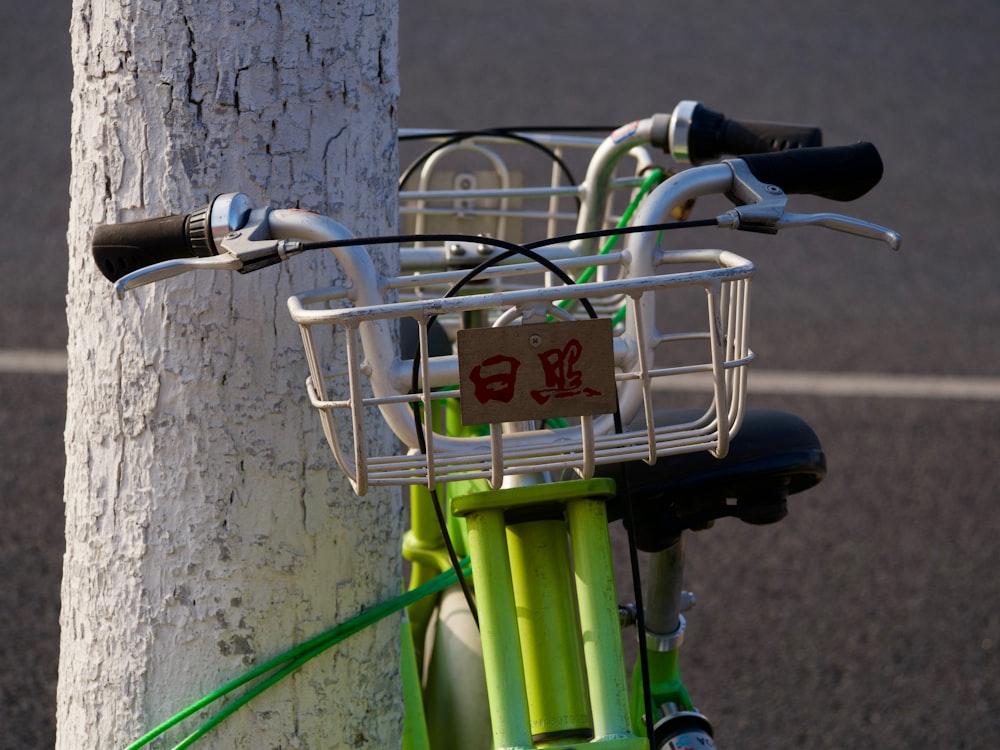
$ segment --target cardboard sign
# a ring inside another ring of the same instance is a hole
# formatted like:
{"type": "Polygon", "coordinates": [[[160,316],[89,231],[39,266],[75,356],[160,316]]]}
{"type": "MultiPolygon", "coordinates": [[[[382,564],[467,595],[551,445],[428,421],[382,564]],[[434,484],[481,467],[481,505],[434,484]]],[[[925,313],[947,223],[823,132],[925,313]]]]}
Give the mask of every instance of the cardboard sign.
{"type": "Polygon", "coordinates": [[[558,417],[588,416],[613,412],[616,407],[612,324],[609,318],[525,325],[459,330],[457,339],[459,365],[462,420],[465,425],[487,424],[558,417]]]}

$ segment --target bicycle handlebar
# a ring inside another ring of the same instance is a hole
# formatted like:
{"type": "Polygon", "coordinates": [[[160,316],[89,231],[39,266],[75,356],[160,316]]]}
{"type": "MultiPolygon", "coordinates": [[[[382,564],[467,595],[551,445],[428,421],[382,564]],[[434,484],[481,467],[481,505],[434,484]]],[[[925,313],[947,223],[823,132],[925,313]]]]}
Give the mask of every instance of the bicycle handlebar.
{"type": "MultiPolygon", "coordinates": [[[[229,233],[240,228],[246,223],[251,211],[249,200],[244,194],[222,194],[205,206],[189,214],[176,215],[96,227],[92,241],[92,253],[98,267],[106,278],[114,283],[131,273],[156,264],[185,259],[212,259],[224,254],[221,243],[229,233]]],[[[271,263],[244,264],[232,269],[244,272],[266,266],[271,263]]]]}
{"type": "MultiPolygon", "coordinates": [[[[764,153],[776,150],[821,147],[822,131],[816,126],[734,120],[708,109],[698,102],[687,100],[680,102],[671,114],[659,114],[622,126],[611,134],[597,149],[588,167],[577,225],[578,233],[600,227],[609,198],[611,178],[618,160],[625,154],[648,145],[661,148],[678,162],[698,165],[717,158],[723,154],[764,153]]],[[[595,243],[585,239],[579,246],[583,254],[595,253],[595,243]]]]}
{"type": "MultiPolygon", "coordinates": [[[[250,237],[237,254],[227,251],[224,241],[228,234],[245,226],[252,211],[246,196],[237,193],[219,196],[206,206],[190,214],[97,226],[92,243],[93,257],[104,276],[114,283],[149,266],[174,265],[149,274],[142,284],[195,268],[212,268],[248,272],[282,261],[296,250],[294,242],[277,246],[271,237],[250,237]]],[[[784,215],[784,193],[807,193],[842,201],[855,200],[876,185],[881,178],[883,167],[877,150],[871,143],[860,143],[853,146],[808,148],[770,154],[752,155],[690,170],[721,175],[722,183],[710,192],[725,192],[740,208],[734,210],[732,219],[719,218],[721,225],[761,231],[776,231],[778,227],[811,223],[801,217],[778,224],[784,215]]],[[[855,233],[885,239],[888,235],[859,230],[855,233]]],[[[851,226],[833,226],[844,231],[852,231],[851,226]]],[[[899,240],[887,240],[895,248],[899,240]]],[[[831,222],[812,222],[829,226],[831,222]]]]}
{"type": "MultiPolygon", "coordinates": [[[[329,247],[349,281],[349,308],[331,311],[323,300],[328,290],[297,295],[288,302],[293,317],[304,329],[316,324],[338,324],[357,330],[366,366],[355,356],[347,372],[368,379],[380,413],[396,435],[411,449],[419,446],[412,408],[403,400],[411,387],[412,362],[401,359],[394,346],[390,319],[408,316],[418,319],[469,309],[517,310],[527,319],[556,313],[559,300],[599,297],[607,299],[628,297],[636,300],[614,343],[615,366],[630,374],[620,382],[618,401],[622,422],[628,424],[642,408],[649,413],[635,455],[652,459],[689,434],[669,429],[661,443],[652,416],[649,378],[640,377],[644,362],[652,362],[656,347],[667,339],[657,333],[654,291],[689,284],[745,284],[754,270],[751,262],[725,251],[668,251],[659,247],[656,231],[631,235],[625,251],[595,258],[569,258],[566,264],[615,264],[621,276],[562,287],[503,290],[473,295],[386,303],[385,289],[427,284],[427,277],[383,279],[362,244],[396,242],[399,238],[355,238],[335,220],[306,211],[251,207],[242,194],[226,194],[190,216],[135,222],[116,229],[102,228],[95,235],[95,258],[107,261],[107,248],[114,248],[116,263],[102,263],[102,270],[109,278],[149,257],[168,259],[117,278],[117,293],[191,270],[202,269],[249,271],[284,260],[300,251],[329,247]],[[714,271],[663,275],[664,263],[709,263],[714,271]],[[215,255],[188,257],[195,246],[215,255]],[[313,296],[320,305],[318,311],[308,308],[313,296]]],[[[633,230],[666,222],[672,210],[691,198],[720,193],[732,197],[739,207],[717,219],[719,226],[774,232],[783,227],[813,223],[898,244],[898,234],[847,217],[785,214],[785,193],[772,183],[765,184],[755,176],[746,160],[737,159],[680,171],[651,192],[640,205],[633,230]]],[[[792,188],[831,191],[843,180],[857,194],[857,184],[873,184],[872,146],[855,146],[846,151],[866,158],[846,158],[842,149],[824,150],[800,160],[766,162],[757,171],[784,181],[783,169],[793,169],[792,188]],[[809,185],[794,172],[807,164],[833,174],[809,185]]],[[[618,449],[584,436],[580,427],[567,425],[510,437],[529,452],[558,448],[564,461],[567,444],[579,451],[585,474],[597,463],[622,459],[618,449]]],[[[493,437],[455,437],[435,433],[436,447],[479,466],[483,450],[491,454],[493,481],[505,471],[522,471],[521,463],[508,469],[493,437]]],[[[422,356],[421,392],[414,397],[430,403],[433,389],[459,382],[456,358],[422,356]]],[[[735,350],[712,355],[715,424],[723,424],[727,367],[742,367],[753,355],[735,350]]],[[[310,394],[318,408],[341,408],[322,394],[323,368],[311,366],[316,393],[310,394]]],[[[610,414],[594,417],[585,435],[612,435],[616,422],[610,414]]],[[[714,347],[746,346],[745,335],[728,339],[717,332],[705,334],[714,347]]],[[[712,429],[706,449],[725,453],[729,433],[712,429]]],[[[356,425],[363,421],[360,385],[353,385],[350,407],[356,425]]],[[[357,456],[354,480],[360,494],[365,490],[365,458],[357,456]]],[[[388,483],[413,475],[413,467],[386,467],[388,483]]],[[[324,427],[332,446],[337,440],[332,419],[324,427]]],[[[512,266],[509,273],[534,270],[512,266]]],[[[350,464],[336,448],[339,463],[350,464]]],[[[434,481],[432,468],[426,468],[429,483],[434,481]]]]}

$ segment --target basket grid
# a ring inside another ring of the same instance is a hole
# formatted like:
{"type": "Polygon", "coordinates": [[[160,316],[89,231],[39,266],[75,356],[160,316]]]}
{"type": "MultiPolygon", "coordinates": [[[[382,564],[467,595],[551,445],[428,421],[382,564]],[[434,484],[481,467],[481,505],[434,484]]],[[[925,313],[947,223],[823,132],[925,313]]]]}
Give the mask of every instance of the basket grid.
{"type": "Polygon", "coordinates": [[[659,258],[663,267],[699,265],[703,268],[636,279],[613,279],[568,287],[535,287],[450,298],[407,298],[406,289],[417,282],[400,277],[387,284],[403,291],[399,302],[363,308],[352,307],[348,290],[328,289],[295,295],[288,305],[301,330],[311,373],[307,385],[310,400],[319,412],[333,455],[360,494],[369,486],[418,484],[433,487],[439,482],[463,479],[487,479],[495,487],[511,474],[572,471],[586,478],[598,464],[635,460],[655,461],[660,456],[706,450],[724,455],[730,438],[741,422],[745,399],[746,367],[753,357],[748,345],[747,314],[752,264],[726,251],[672,251],[659,258]],[[473,312],[491,323],[504,316],[517,324],[540,311],[552,311],[557,300],[585,297],[593,301],[624,299],[630,314],[614,328],[615,377],[620,399],[633,413],[623,415],[631,424],[621,433],[614,433],[611,415],[567,419],[565,426],[528,430],[490,426],[489,434],[455,437],[432,416],[446,404],[460,404],[456,355],[431,356],[427,336],[427,321],[442,315],[458,319],[473,312]],[[406,317],[417,321],[420,334],[417,389],[411,389],[412,360],[396,357],[386,371],[369,360],[364,347],[363,329],[380,321],[394,323],[406,317]],[[368,445],[366,425],[396,409],[397,421],[389,421],[404,445],[380,450],[368,445]],[[680,424],[656,423],[664,398],[671,407],[696,407],[700,417],[680,424]],[[421,417],[427,453],[421,453],[414,437],[414,414],[421,417]],[[399,427],[398,411],[408,412],[408,425],[399,427]],[[656,302],[655,317],[641,312],[656,302]],[[684,380],[683,389],[670,388],[671,381],[684,380]]]}
{"type": "MultiPolygon", "coordinates": [[[[496,133],[480,133],[455,139],[446,134],[428,134],[424,140],[400,142],[402,163],[411,162],[400,180],[400,223],[405,233],[428,234],[447,232],[500,237],[516,243],[560,235],[576,228],[581,200],[585,191],[580,176],[584,175],[603,138],[555,134],[523,133],[507,136],[496,133]]],[[[610,185],[612,198],[605,212],[603,228],[614,226],[620,219],[629,195],[643,183],[642,170],[653,161],[644,147],[617,163],[610,185]]],[[[419,131],[409,130],[400,134],[419,135],[419,131]]]]}

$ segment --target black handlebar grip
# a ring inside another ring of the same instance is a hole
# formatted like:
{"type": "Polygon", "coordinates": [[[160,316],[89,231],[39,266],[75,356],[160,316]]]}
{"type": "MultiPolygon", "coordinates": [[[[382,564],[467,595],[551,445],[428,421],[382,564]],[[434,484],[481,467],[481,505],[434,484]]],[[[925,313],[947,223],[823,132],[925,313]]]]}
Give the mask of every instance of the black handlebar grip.
{"type": "Polygon", "coordinates": [[[764,154],[748,155],[741,157],[755,177],[764,183],[776,185],[788,194],[810,194],[838,201],[850,201],[862,196],[878,184],[883,174],[883,163],[876,147],[869,142],[860,142],[850,146],[811,148],[764,154]]]}
{"type": "Polygon", "coordinates": [[[191,257],[208,257],[218,254],[210,233],[208,223],[209,206],[188,215],[178,215],[96,227],[92,242],[93,257],[104,276],[113,282],[134,271],[163,261],[191,257]]]}
{"type": "Polygon", "coordinates": [[[720,149],[722,153],[735,155],[765,153],[822,146],[822,130],[814,126],[773,122],[743,121],[728,119],[724,123],[720,136],[720,149]]]}
{"type": "Polygon", "coordinates": [[[683,160],[695,165],[719,159],[722,155],[736,155],[774,152],[802,148],[818,147],[822,145],[822,131],[818,126],[800,124],[732,119],[699,103],[687,101],[678,105],[673,117],[680,122],[684,143],[670,144],[676,156],[681,155],[683,160]]]}

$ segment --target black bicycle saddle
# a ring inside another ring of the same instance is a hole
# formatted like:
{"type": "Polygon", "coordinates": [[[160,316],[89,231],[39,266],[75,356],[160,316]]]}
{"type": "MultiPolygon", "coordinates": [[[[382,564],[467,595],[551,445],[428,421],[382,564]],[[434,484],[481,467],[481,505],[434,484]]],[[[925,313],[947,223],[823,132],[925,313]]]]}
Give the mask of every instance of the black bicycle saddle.
{"type": "MultiPolygon", "coordinates": [[[[726,458],[718,459],[705,452],[662,457],[653,465],[638,461],[598,466],[597,475],[615,479],[619,495],[608,503],[609,520],[622,519],[625,495],[631,493],[637,542],[640,549],[651,552],[671,547],[682,530],[709,528],[715,519],[730,516],[755,524],[773,523],[787,516],[787,497],[816,485],[826,474],[826,462],[818,437],[807,423],[796,415],[776,410],[748,409],[739,433],[732,440],[726,458]]],[[[697,413],[677,411],[663,414],[668,422],[677,423],[697,418],[697,413]]]]}

